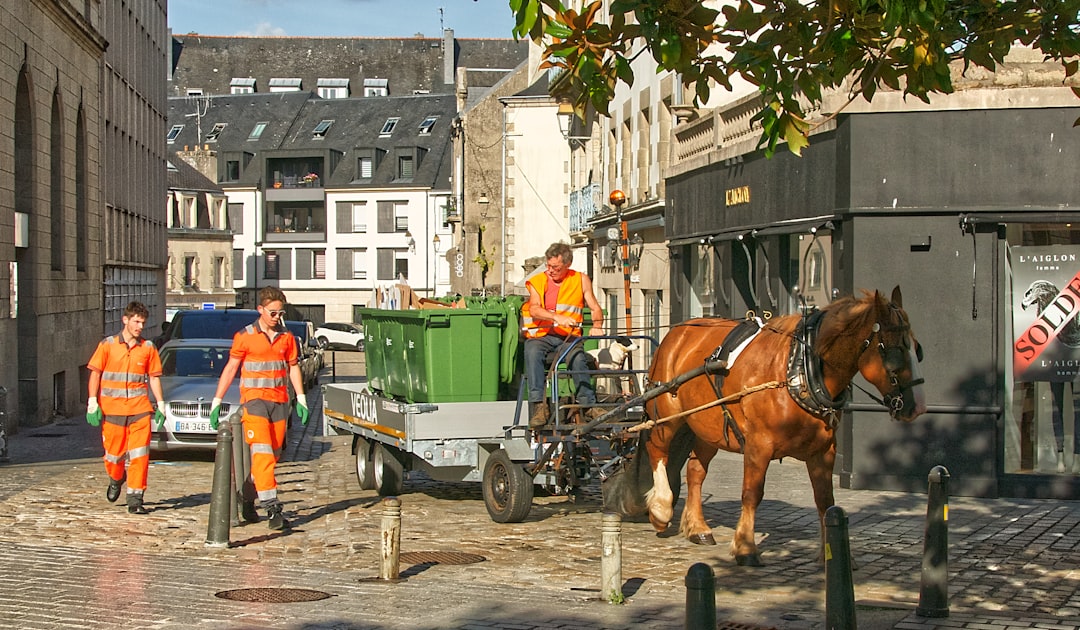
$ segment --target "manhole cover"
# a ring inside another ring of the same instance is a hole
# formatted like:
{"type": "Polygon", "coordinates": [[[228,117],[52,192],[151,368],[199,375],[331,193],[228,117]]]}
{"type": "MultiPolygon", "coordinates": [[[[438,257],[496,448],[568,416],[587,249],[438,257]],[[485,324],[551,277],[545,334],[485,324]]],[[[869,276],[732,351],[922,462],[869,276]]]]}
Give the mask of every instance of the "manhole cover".
{"type": "Polygon", "coordinates": [[[331,597],[328,593],[315,590],[291,588],[245,588],[217,592],[215,596],[219,598],[236,601],[251,602],[282,603],[290,603],[316,601],[331,597]]]}
{"type": "Polygon", "coordinates": [[[401,553],[399,557],[400,563],[409,565],[426,564],[463,565],[481,562],[486,559],[482,556],[475,554],[460,552],[428,551],[422,551],[418,552],[409,552],[401,553]]]}
{"type": "Polygon", "coordinates": [[[778,630],[772,626],[760,626],[756,625],[732,622],[720,622],[717,626],[717,630],[778,630]]]}

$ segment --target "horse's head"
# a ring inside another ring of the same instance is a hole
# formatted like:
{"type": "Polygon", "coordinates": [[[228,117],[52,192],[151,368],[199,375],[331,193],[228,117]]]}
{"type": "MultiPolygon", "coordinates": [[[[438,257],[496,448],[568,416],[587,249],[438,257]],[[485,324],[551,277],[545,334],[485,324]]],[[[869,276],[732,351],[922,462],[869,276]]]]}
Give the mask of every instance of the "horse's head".
{"type": "Polygon", "coordinates": [[[861,374],[880,391],[893,419],[911,421],[926,411],[925,400],[922,387],[924,379],[919,376],[917,366],[922,360],[922,349],[914,335],[907,315],[902,306],[902,296],[898,285],[893,291],[890,301],[886,301],[880,293],[875,292],[873,299],[873,322],[863,343],[859,366],[861,374]],[[876,341],[876,353],[873,347],[876,341]]]}

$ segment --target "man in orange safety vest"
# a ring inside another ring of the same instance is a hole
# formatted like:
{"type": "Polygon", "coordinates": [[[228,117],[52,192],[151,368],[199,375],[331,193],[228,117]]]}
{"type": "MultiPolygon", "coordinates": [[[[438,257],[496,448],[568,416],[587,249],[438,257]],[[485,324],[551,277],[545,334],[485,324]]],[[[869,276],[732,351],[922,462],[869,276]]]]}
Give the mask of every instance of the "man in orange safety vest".
{"type": "MultiPolygon", "coordinates": [[[[302,423],[306,425],[310,416],[298,361],[298,348],[293,336],[282,322],[286,297],[280,289],[271,286],[262,288],[259,293],[259,319],[234,335],[229,361],[223,369],[211,407],[211,428],[218,429],[221,400],[239,369],[243,428],[245,440],[251,450],[251,475],[260,504],[267,512],[269,529],[280,530],[287,526],[277,494],[277,486],[274,470],[283,445],[290,412],[288,382],[292,383],[296,396],[296,409],[302,423]]],[[[241,511],[246,521],[258,520],[253,501],[245,501],[241,511]]]]}
{"type": "MultiPolygon", "coordinates": [[[[540,429],[548,422],[550,410],[545,399],[546,359],[570,340],[581,335],[585,304],[590,308],[592,322],[589,335],[602,335],[603,312],[593,292],[591,279],[585,274],[571,269],[573,255],[570,246],[561,242],[550,245],[545,253],[546,269],[525,279],[530,299],[522,306],[522,322],[525,333],[524,357],[530,414],[529,428],[540,429]]],[[[576,387],[576,401],[585,407],[584,416],[590,420],[603,414],[603,409],[595,406],[596,396],[587,371],[586,356],[580,343],[566,359],[576,387]]]]}
{"type": "Polygon", "coordinates": [[[145,305],[137,301],[128,304],[122,316],[123,330],[118,334],[106,338],[99,343],[89,362],[89,394],[86,417],[89,424],[102,427],[105,469],[111,479],[105,492],[108,502],[115,502],[119,497],[122,484],[127,481],[127,507],[130,514],[147,514],[143,499],[147,484],[151,433],[150,420],[152,414],[156,429],[160,428],[166,417],[160,380],[162,366],[158,352],[153,343],[141,337],[149,313],[145,305]],[[148,396],[148,385],[156,399],[156,411],[148,396]]]}

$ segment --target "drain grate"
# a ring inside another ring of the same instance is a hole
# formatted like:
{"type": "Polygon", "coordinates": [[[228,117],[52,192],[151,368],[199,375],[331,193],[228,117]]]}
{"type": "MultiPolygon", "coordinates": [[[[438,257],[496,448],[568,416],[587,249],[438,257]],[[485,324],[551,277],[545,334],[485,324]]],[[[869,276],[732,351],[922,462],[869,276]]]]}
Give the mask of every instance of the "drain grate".
{"type": "Polygon", "coordinates": [[[476,563],[486,561],[485,557],[475,554],[460,552],[432,551],[422,551],[418,552],[409,552],[401,553],[398,560],[403,564],[413,565],[424,564],[433,565],[437,564],[450,565],[462,565],[476,563]]]}
{"type": "Polygon", "coordinates": [[[35,438],[55,438],[66,437],[69,435],[65,433],[52,433],[42,432],[40,433],[30,434],[26,437],[35,438]]]}
{"type": "Polygon", "coordinates": [[[317,601],[331,597],[328,593],[309,589],[287,588],[246,588],[222,591],[215,593],[215,597],[235,601],[271,603],[291,603],[317,601]]]}
{"type": "Polygon", "coordinates": [[[732,622],[720,622],[717,626],[717,630],[778,630],[772,626],[760,626],[756,625],[732,622]]]}

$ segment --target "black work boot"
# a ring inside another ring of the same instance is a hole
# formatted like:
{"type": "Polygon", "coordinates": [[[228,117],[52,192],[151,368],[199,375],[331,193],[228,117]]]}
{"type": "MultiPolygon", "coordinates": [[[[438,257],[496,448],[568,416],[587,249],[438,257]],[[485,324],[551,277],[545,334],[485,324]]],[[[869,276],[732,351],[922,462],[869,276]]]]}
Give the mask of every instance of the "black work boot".
{"type": "Polygon", "coordinates": [[[548,404],[544,401],[538,402],[529,402],[530,410],[529,429],[539,429],[545,426],[548,422],[550,412],[548,404]]]}
{"type": "Polygon", "coordinates": [[[106,492],[106,497],[109,502],[113,503],[117,501],[120,495],[122,485],[126,479],[126,472],[120,480],[110,479],[106,492]]]}
{"type": "Polygon", "coordinates": [[[149,512],[143,505],[143,493],[129,493],[127,496],[127,509],[130,514],[148,514],[149,512]]]}
{"type": "Polygon", "coordinates": [[[287,524],[283,515],[283,505],[279,502],[274,502],[267,507],[268,525],[269,529],[274,530],[282,530],[286,528],[287,524]]]}
{"type": "Polygon", "coordinates": [[[242,502],[241,509],[241,514],[244,521],[250,523],[257,523],[260,519],[258,514],[256,511],[254,500],[246,500],[242,502]]]}

